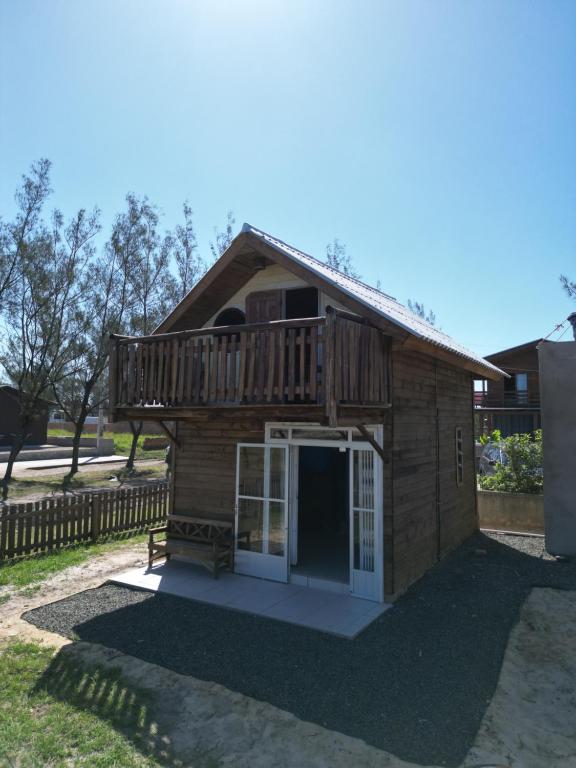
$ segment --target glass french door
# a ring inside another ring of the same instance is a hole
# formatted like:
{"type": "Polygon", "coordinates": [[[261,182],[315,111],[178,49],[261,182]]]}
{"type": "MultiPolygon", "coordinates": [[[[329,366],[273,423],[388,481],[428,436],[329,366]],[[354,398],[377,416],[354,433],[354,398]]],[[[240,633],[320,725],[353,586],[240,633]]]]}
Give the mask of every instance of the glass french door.
{"type": "Polygon", "coordinates": [[[350,570],[351,576],[350,589],[352,594],[372,600],[382,601],[382,534],[380,528],[380,516],[377,512],[379,505],[379,482],[380,472],[375,453],[372,449],[351,448],[350,453],[350,570]]]}
{"type": "Polygon", "coordinates": [[[237,448],[236,538],[235,571],[242,574],[286,582],[288,577],[288,447],[259,444],[239,444],[237,448]]]}

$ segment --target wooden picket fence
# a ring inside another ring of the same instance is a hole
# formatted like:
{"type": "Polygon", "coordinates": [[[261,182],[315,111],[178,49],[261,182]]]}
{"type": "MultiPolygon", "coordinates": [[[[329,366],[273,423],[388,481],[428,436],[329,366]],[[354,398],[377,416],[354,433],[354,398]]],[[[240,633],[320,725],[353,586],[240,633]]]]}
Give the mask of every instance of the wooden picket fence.
{"type": "Polygon", "coordinates": [[[138,531],[165,520],[168,509],[168,483],[164,480],[140,486],[48,497],[36,501],[0,506],[0,561],[25,555],[51,551],[76,543],[94,541],[109,534],[138,531]]]}

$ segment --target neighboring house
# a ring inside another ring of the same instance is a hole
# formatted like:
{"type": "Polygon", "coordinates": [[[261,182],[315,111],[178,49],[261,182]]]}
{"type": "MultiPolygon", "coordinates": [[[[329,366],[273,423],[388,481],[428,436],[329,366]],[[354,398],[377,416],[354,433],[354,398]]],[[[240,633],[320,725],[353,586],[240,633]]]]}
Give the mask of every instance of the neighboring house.
{"type": "MultiPolygon", "coordinates": [[[[20,396],[17,389],[9,385],[0,385],[0,445],[7,446],[12,445],[12,435],[20,431],[20,396]]],[[[47,401],[40,401],[37,415],[32,421],[29,427],[29,434],[26,441],[26,445],[36,445],[47,444],[47,430],[49,410],[52,404],[47,401]]]]}
{"type": "Polygon", "coordinates": [[[243,536],[236,541],[235,571],[252,576],[336,589],[376,601],[393,599],[477,528],[472,395],[474,377],[500,378],[500,371],[406,309],[398,301],[246,224],[229,248],[151,336],[143,338],[112,337],[109,393],[112,419],[173,421],[175,445],[170,511],[174,514],[233,520],[243,536]]]}
{"type": "Polygon", "coordinates": [[[503,437],[518,433],[529,433],[541,427],[539,371],[537,348],[542,339],[540,339],[489,355],[484,358],[509,375],[501,380],[484,380],[475,392],[476,428],[477,435],[488,434],[495,429],[501,430],[503,437]]]}

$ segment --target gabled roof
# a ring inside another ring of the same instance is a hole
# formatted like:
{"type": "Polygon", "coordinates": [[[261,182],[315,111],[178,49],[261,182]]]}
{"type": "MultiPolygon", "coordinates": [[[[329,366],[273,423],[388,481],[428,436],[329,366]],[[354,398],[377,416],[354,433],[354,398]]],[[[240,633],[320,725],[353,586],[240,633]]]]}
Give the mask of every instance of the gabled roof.
{"type": "MultiPolygon", "coordinates": [[[[244,224],[241,232],[233,241],[228,249],[159,327],[156,332],[164,332],[170,329],[183,314],[206,294],[225,268],[249,249],[260,253],[272,262],[279,262],[288,269],[309,279],[312,284],[321,282],[322,290],[337,300],[348,296],[360,310],[364,309],[371,319],[382,319],[403,333],[404,338],[414,338],[447,354],[455,365],[460,365],[490,378],[499,378],[506,375],[498,368],[460,344],[446,334],[419,317],[391,296],[341,272],[276,238],[248,224],[244,224]]],[[[429,349],[430,355],[435,353],[429,349]]]]}
{"type": "Polygon", "coordinates": [[[486,356],[485,359],[489,361],[495,360],[500,357],[532,350],[536,351],[537,347],[544,339],[540,338],[539,339],[518,345],[514,347],[499,351],[486,356]]]}
{"type": "MultiPolygon", "coordinates": [[[[19,399],[20,393],[18,389],[9,384],[0,384],[0,392],[5,392],[16,399],[19,399]]],[[[44,398],[37,398],[37,401],[47,406],[53,406],[57,404],[52,401],[48,400],[44,398]]]]}

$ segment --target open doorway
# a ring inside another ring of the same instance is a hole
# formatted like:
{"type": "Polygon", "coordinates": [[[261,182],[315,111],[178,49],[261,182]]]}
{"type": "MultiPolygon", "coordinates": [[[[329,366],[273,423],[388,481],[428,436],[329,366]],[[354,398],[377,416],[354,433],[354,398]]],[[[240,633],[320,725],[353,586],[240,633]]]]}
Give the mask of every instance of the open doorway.
{"type": "Polygon", "coordinates": [[[297,563],[292,565],[292,573],[320,579],[349,583],[349,476],[348,451],[330,447],[301,446],[299,450],[298,471],[298,529],[297,563]]]}

